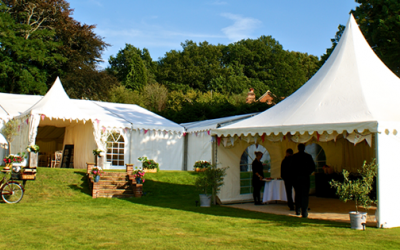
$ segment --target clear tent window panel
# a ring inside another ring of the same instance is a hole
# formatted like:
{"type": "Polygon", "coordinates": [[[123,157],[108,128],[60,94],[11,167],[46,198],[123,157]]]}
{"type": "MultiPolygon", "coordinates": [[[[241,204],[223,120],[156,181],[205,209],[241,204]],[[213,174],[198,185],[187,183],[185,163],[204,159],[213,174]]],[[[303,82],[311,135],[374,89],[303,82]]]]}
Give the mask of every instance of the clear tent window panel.
{"type": "Polygon", "coordinates": [[[119,133],[118,132],[114,132],[109,135],[109,136],[107,140],[107,151],[106,156],[107,162],[111,162],[111,165],[117,167],[124,166],[124,148],[125,144],[123,136],[119,133]]]}
{"type": "Polygon", "coordinates": [[[248,194],[252,193],[252,162],[256,159],[255,152],[259,151],[263,153],[263,157],[260,159],[263,164],[264,170],[264,176],[269,178],[270,174],[269,172],[271,167],[270,163],[271,159],[270,160],[270,155],[266,148],[260,145],[253,144],[246,148],[241,157],[240,164],[240,194],[248,194]]]}

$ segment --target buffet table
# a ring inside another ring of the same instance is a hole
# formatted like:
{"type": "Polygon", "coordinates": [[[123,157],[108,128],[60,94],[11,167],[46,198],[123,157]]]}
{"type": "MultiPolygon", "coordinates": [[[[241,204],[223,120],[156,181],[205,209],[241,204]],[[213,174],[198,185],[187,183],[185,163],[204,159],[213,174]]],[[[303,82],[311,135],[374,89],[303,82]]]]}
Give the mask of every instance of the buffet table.
{"type": "MultiPolygon", "coordinates": [[[[285,188],[284,181],[282,180],[265,180],[265,184],[262,202],[265,203],[271,201],[287,201],[286,191],[285,188]]],[[[293,192],[293,198],[294,196],[294,190],[293,192]]]]}

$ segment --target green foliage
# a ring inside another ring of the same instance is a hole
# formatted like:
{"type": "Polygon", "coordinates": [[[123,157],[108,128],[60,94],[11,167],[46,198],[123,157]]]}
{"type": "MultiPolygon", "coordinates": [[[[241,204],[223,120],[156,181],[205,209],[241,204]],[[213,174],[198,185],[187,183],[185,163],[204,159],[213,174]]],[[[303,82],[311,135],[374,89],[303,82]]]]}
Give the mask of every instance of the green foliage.
{"type": "Polygon", "coordinates": [[[145,103],[145,98],[142,94],[137,91],[134,91],[123,86],[114,86],[110,91],[108,94],[108,100],[111,102],[117,103],[136,104],[142,107],[146,107],[144,103],[145,103]]]}
{"type": "Polygon", "coordinates": [[[126,44],[125,48],[120,50],[116,56],[116,57],[111,56],[109,60],[110,67],[106,70],[111,74],[115,76],[126,88],[134,90],[142,90],[147,83],[148,74],[145,62],[150,69],[154,70],[153,63],[148,61],[150,56],[147,50],[144,50],[144,58],[147,60],[144,62],[141,57],[141,50],[129,44],[126,44]]]}
{"type": "Polygon", "coordinates": [[[363,164],[362,169],[357,171],[361,177],[360,179],[352,180],[349,179],[349,172],[344,169],[342,173],[344,178],[344,183],[334,180],[330,182],[331,187],[336,188],[336,193],[342,201],[346,202],[351,200],[355,200],[356,212],[358,212],[359,206],[363,206],[368,212],[368,209],[371,205],[375,201],[371,199],[369,195],[373,188],[374,177],[377,175],[377,166],[375,158],[371,163],[367,164],[366,161],[363,164]]]}
{"type": "Polygon", "coordinates": [[[196,188],[205,194],[211,194],[212,196],[213,203],[216,204],[216,196],[220,190],[221,187],[224,183],[224,177],[226,174],[226,169],[229,167],[222,168],[218,168],[216,164],[212,164],[208,167],[204,169],[206,170],[202,172],[199,172],[199,174],[196,179],[195,184],[196,188]]]}
{"type": "Polygon", "coordinates": [[[144,156],[145,157],[139,157],[138,160],[142,162],[142,166],[143,168],[152,169],[157,169],[157,173],[159,170],[159,163],[158,163],[151,159],[148,159],[148,158],[144,156]]]}
{"type": "Polygon", "coordinates": [[[398,32],[400,28],[400,20],[399,16],[400,10],[400,2],[396,0],[357,0],[355,1],[360,4],[356,9],[351,11],[357,21],[362,32],[369,44],[382,61],[398,76],[400,76],[400,64],[398,59],[400,56],[400,33],[398,32]]]}
{"type": "Polygon", "coordinates": [[[18,121],[14,119],[12,119],[10,120],[4,124],[1,130],[1,132],[9,143],[13,142],[14,136],[18,135],[18,121]]]}
{"type": "Polygon", "coordinates": [[[101,53],[108,45],[92,31],[96,27],[92,25],[80,24],[71,17],[72,11],[66,1],[62,0],[52,1],[32,0],[28,1],[0,0],[0,91],[5,92],[27,94],[45,94],[48,88],[59,75],[63,81],[66,92],[73,98],[100,99],[110,89],[110,85],[116,82],[96,69],[97,63],[101,61],[101,53]]]}
{"type": "Polygon", "coordinates": [[[160,112],[166,108],[168,96],[168,91],[166,87],[158,83],[153,83],[145,86],[142,94],[143,94],[144,103],[147,109],[160,112]]]}
{"type": "Polygon", "coordinates": [[[28,152],[38,153],[40,149],[41,148],[37,145],[28,145],[27,148],[26,148],[28,152]]]}

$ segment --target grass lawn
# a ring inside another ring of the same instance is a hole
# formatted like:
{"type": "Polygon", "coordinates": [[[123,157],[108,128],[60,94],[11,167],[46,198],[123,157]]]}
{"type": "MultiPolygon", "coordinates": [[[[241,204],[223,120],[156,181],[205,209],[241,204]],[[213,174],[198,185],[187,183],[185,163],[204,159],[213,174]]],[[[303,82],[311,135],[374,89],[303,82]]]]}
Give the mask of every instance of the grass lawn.
{"type": "Polygon", "coordinates": [[[25,196],[20,203],[12,205],[0,203],[0,220],[2,229],[0,235],[0,249],[126,249],[130,248],[143,249],[290,249],[400,249],[400,228],[390,229],[369,228],[365,231],[351,230],[347,224],[265,214],[218,206],[207,208],[195,207],[195,201],[199,199],[193,184],[196,173],[192,172],[164,171],[154,174],[147,174],[144,189],[146,195],[141,198],[119,199],[91,198],[84,171],[73,169],[58,169],[38,168],[37,181],[27,181],[25,196]]]}

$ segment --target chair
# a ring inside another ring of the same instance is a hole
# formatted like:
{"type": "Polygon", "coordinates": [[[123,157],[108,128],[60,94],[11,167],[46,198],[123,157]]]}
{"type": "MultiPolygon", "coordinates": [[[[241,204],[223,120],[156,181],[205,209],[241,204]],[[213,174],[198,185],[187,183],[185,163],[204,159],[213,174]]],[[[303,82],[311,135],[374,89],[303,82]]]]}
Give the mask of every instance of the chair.
{"type": "Polygon", "coordinates": [[[56,168],[57,166],[57,168],[61,167],[62,152],[60,151],[56,151],[54,155],[54,157],[51,161],[51,168],[56,168]]]}

